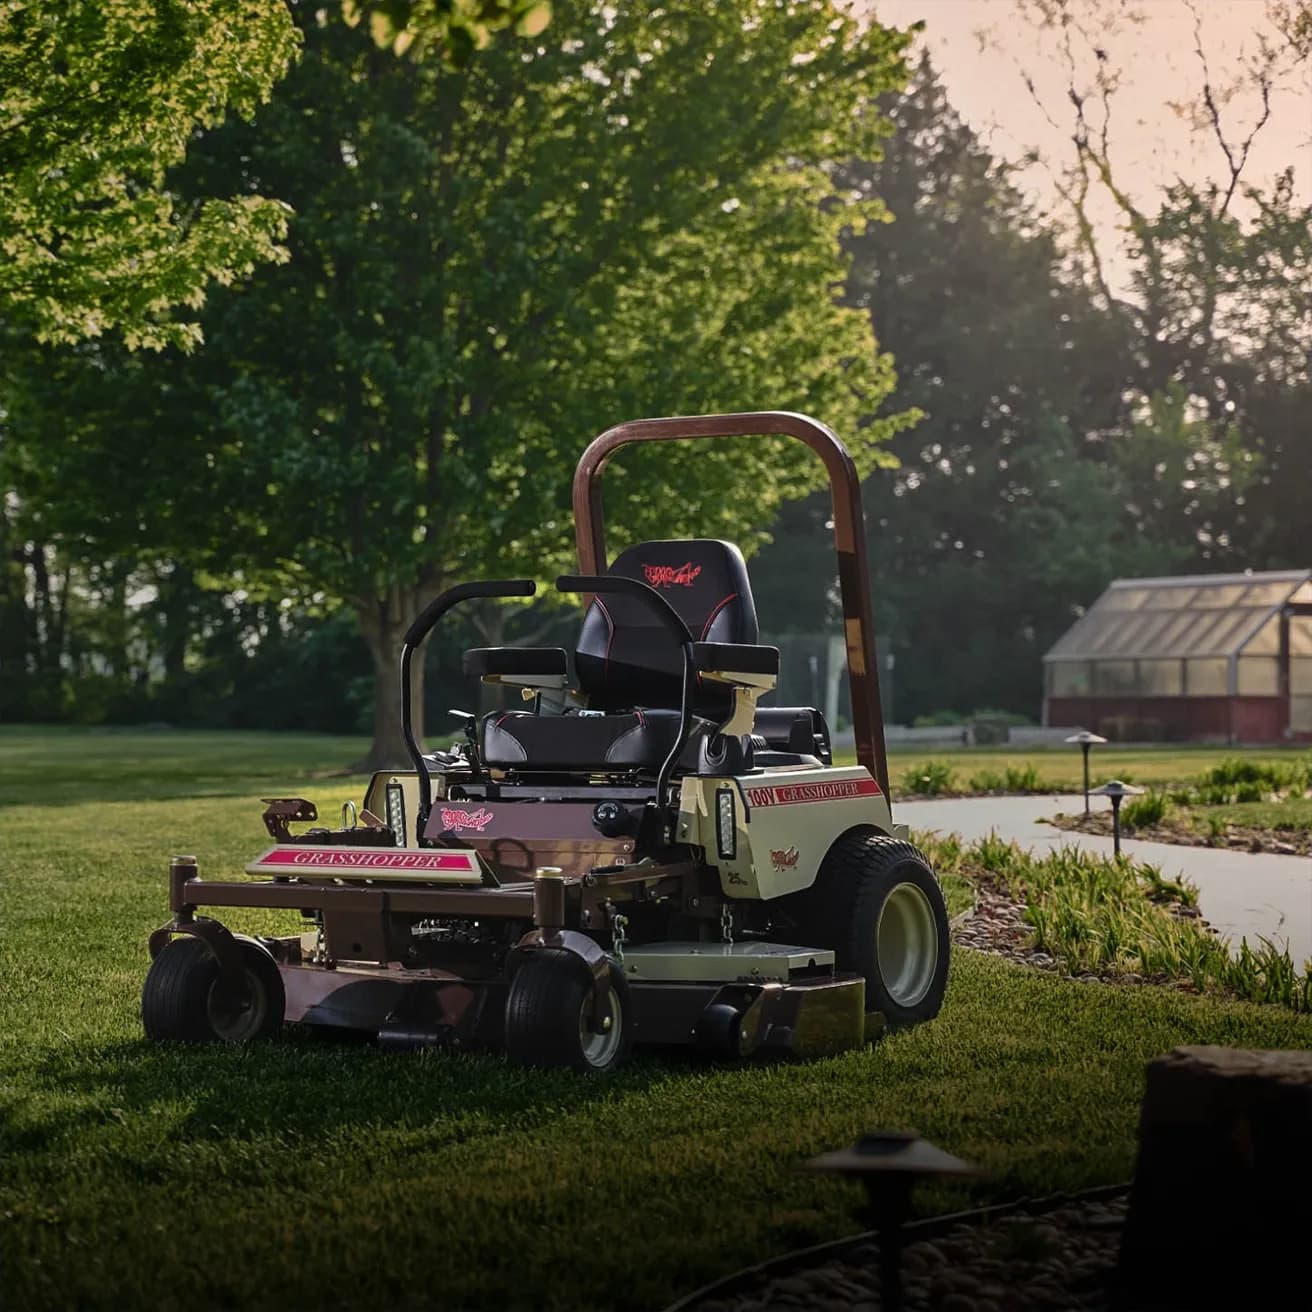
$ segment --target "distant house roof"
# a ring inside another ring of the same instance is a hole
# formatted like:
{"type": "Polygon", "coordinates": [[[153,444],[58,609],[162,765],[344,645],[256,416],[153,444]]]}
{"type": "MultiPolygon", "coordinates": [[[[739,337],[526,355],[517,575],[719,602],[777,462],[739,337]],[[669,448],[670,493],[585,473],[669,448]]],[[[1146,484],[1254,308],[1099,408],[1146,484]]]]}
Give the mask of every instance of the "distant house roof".
{"type": "Polygon", "coordinates": [[[1312,602],[1312,569],[1116,580],[1053,646],[1043,658],[1045,662],[1099,659],[1222,657],[1269,646],[1269,624],[1287,602],[1312,602]],[[1262,641],[1249,648],[1261,634],[1262,641]]]}

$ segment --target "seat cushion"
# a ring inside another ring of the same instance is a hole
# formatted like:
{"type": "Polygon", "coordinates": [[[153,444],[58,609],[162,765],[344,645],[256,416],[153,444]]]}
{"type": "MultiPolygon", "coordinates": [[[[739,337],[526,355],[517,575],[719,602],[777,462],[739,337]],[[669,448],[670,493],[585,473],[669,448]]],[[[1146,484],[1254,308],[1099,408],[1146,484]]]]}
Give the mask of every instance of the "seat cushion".
{"type": "Polygon", "coordinates": [[[644,769],[655,773],[666,758],[677,737],[680,720],[678,712],[663,710],[634,711],[629,714],[540,716],[525,712],[494,713],[483,718],[482,755],[485,764],[500,769],[595,771],[644,769]]]}

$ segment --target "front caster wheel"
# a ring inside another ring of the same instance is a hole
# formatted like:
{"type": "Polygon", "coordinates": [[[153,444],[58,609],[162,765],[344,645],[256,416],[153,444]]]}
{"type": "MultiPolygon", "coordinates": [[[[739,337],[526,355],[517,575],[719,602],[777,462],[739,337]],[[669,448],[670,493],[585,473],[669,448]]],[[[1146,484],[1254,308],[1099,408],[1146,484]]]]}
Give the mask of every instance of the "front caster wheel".
{"type": "Polygon", "coordinates": [[[146,977],[142,998],[142,1018],[146,1036],[151,1040],[239,1043],[272,1036],[282,1027],[285,1009],[285,992],[280,971],[268,952],[252,940],[236,938],[242,965],[241,986],[234,997],[217,987],[219,973],[217,960],[201,940],[188,936],[171,939],[156,956],[146,977]]]}
{"type": "Polygon", "coordinates": [[[631,1044],[631,1018],[629,994],[622,972],[612,963],[599,1026],[595,1021],[595,996],[591,976],[583,962],[571,952],[539,947],[528,953],[511,980],[505,1012],[505,1048],[510,1057],[521,1064],[541,1068],[566,1068],[585,1073],[601,1073],[615,1069],[624,1060],[631,1044]]]}

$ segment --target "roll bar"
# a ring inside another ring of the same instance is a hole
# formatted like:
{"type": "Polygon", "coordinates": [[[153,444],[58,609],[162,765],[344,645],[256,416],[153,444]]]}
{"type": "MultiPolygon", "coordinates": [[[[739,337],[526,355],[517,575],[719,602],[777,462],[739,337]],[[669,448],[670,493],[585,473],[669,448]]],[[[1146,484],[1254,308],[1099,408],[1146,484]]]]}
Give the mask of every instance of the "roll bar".
{"type": "Polygon", "coordinates": [[[604,467],[618,447],[635,442],[735,436],[788,435],[805,443],[822,459],[829,477],[857,759],[878,781],[886,796],[889,792],[888,764],[881,711],[860,481],[853,459],[841,440],[825,425],[805,415],[783,410],[722,415],[670,417],[630,421],[610,428],[595,439],[581,456],[573,480],[573,501],[580,574],[597,576],[607,569],[601,483],[604,467]]]}

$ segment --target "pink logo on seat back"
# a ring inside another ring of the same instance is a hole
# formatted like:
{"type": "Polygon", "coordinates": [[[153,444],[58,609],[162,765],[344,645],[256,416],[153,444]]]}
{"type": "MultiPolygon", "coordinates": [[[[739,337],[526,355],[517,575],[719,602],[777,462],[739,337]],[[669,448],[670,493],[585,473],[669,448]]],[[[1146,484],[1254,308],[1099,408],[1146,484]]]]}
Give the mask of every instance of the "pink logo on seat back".
{"type": "Polygon", "coordinates": [[[443,807],[441,811],[441,821],[443,830],[457,831],[468,828],[480,833],[493,818],[493,812],[482,808],[473,812],[467,810],[443,807]]]}
{"type": "Polygon", "coordinates": [[[689,561],[678,567],[663,565],[643,564],[643,570],[649,585],[660,588],[675,585],[691,587],[702,570],[700,565],[695,566],[689,561]]]}

